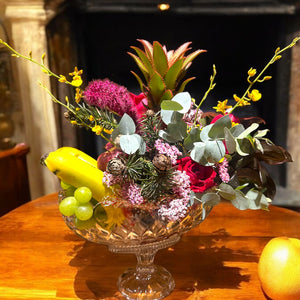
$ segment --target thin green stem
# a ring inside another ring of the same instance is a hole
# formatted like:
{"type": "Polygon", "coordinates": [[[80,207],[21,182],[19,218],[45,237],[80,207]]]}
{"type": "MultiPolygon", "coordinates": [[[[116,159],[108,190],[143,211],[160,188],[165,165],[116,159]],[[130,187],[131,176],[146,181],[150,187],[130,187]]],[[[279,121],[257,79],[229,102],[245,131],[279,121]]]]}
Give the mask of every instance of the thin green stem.
{"type": "Polygon", "coordinates": [[[210,78],[210,83],[209,87],[205,93],[199,104],[196,109],[196,112],[194,120],[193,127],[195,127],[199,111],[201,106],[206,99],[208,95],[215,86],[214,80],[216,75],[216,68],[214,64],[213,67],[213,73],[210,78]]]}
{"type": "MultiPolygon", "coordinates": [[[[45,63],[40,63],[32,58],[30,53],[30,56],[26,56],[18,52],[8,44],[1,39],[0,40],[0,44],[1,44],[8,48],[13,54],[13,56],[20,57],[25,59],[37,65],[42,68],[43,72],[44,72],[50,76],[52,76],[58,79],[60,79],[62,78],[58,75],[54,73],[48,68],[43,64],[45,63]]],[[[73,86],[71,82],[67,80],[65,80],[64,83],[73,86]]],[[[43,62],[43,58],[42,56],[42,60],[43,62]]]]}
{"type": "MultiPolygon", "coordinates": [[[[252,87],[262,76],[269,67],[272,64],[281,58],[280,54],[281,54],[288,49],[294,46],[300,39],[300,37],[296,37],[291,43],[281,50],[278,47],[275,51],[275,53],[273,56],[270,60],[262,70],[256,77],[252,82],[249,79],[248,82],[250,82],[248,87],[241,98],[241,100],[245,100],[246,98],[246,96],[252,87]]],[[[239,106],[239,102],[237,102],[234,107],[233,107],[229,113],[231,113],[239,106]]]]}

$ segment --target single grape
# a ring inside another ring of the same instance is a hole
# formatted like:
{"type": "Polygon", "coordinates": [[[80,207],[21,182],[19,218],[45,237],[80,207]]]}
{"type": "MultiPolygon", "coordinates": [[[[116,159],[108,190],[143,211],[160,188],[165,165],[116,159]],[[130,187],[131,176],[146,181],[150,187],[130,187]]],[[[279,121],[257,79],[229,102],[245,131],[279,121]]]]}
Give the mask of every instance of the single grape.
{"type": "Polygon", "coordinates": [[[62,180],[60,182],[61,187],[65,190],[66,190],[71,187],[71,185],[67,183],[62,180]]]}
{"type": "Polygon", "coordinates": [[[78,203],[74,196],[70,196],[65,198],[60,202],[59,207],[60,212],[65,216],[70,216],[74,214],[76,209],[77,209],[78,205],[78,203]]]}
{"type": "Polygon", "coordinates": [[[93,206],[89,203],[84,203],[86,204],[81,204],[76,208],[75,213],[76,216],[79,220],[84,221],[90,219],[93,215],[93,206]]]}
{"type": "Polygon", "coordinates": [[[91,200],[92,196],[92,194],[91,190],[87,187],[80,187],[76,189],[74,193],[74,196],[79,203],[82,204],[87,203],[91,200]]]}

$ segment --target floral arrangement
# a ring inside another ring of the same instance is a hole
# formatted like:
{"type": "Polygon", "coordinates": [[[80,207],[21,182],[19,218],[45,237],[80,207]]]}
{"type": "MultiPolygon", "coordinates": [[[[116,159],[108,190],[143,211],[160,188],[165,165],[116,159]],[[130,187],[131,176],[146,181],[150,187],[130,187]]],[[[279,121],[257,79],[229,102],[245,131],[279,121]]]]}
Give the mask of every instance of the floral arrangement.
{"type": "Polygon", "coordinates": [[[75,90],[74,102],[67,98],[62,102],[47,90],[55,102],[66,108],[65,116],[72,124],[90,130],[107,141],[104,152],[100,154],[97,160],[97,166],[103,173],[103,184],[112,190],[113,197],[106,198],[106,205],[136,207],[156,207],[161,218],[168,221],[175,221],[185,216],[188,207],[199,201],[214,206],[222,200],[229,200],[237,209],[267,209],[275,193],[275,184],[262,163],[279,164],[292,161],[290,154],[283,148],[276,145],[267,138],[267,129],[259,130],[259,125],[265,121],[255,115],[240,119],[234,114],[236,110],[261,100],[262,94],[254,86],[272,78],[266,74],[267,68],[280,59],[283,52],[295,45],[299,38],[295,38],[289,45],[282,49],[278,48],[266,66],[260,72],[251,67],[246,75],[247,87],[242,95],[234,94],[232,99],[226,99],[212,104],[212,111],[202,111],[201,106],[215,87],[216,69],[214,65],[208,88],[201,99],[195,99],[185,90],[187,85],[193,78],[184,78],[193,60],[206,50],[199,50],[189,53],[191,43],[185,43],[176,50],[169,51],[157,41],[150,43],[145,40],[139,40],[142,48],[132,47],[133,53],[129,53],[139,67],[140,75],[133,71],[142,92],[138,95],[131,94],[126,88],[106,79],[92,81],[84,87],[81,70],[76,69],[67,76],[54,74],[44,63],[44,54],[41,63],[34,60],[31,54],[24,56],[2,41],[0,41],[12,51],[14,56],[25,58],[39,65],[46,74],[57,78],[59,82],[73,86],[75,90]]]}

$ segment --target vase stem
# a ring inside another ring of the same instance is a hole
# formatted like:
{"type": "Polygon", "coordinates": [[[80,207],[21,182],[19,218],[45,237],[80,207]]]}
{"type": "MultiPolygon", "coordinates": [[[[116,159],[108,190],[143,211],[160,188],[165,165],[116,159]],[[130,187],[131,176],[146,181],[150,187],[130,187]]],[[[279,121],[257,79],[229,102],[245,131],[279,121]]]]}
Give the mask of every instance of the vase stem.
{"type": "Polygon", "coordinates": [[[158,249],[150,249],[152,248],[143,251],[139,251],[135,253],[137,258],[137,263],[136,267],[128,270],[120,276],[119,281],[119,289],[124,296],[128,299],[149,300],[154,300],[161,299],[167,296],[173,289],[175,285],[173,279],[171,275],[164,267],[158,266],[154,264],[154,260],[157,250],[158,249]]]}
{"type": "Polygon", "coordinates": [[[137,260],[137,264],[136,269],[137,273],[144,274],[148,273],[149,274],[153,273],[154,269],[154,261],[155,255],[157,251],[151,251],[150,249],[150,251],[142,253],[137,253],[136,256],[137,260]]]}

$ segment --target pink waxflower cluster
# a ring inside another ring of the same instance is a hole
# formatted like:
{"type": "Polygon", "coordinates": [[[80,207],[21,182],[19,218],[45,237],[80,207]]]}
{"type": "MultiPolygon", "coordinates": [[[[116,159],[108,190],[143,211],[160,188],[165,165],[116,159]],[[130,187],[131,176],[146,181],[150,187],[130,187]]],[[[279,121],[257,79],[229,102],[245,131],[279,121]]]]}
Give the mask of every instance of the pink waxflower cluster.
{"type": "Polygon", "coordinates": [[[174,194],[178,197],[182,199],[183,199],[186,204],[189,202],[190,198],[191,189],[190,186],[191,186],[190,177],[185,173],[187,172],[183,171],[182,172],[177,170],[174,173],[172,180],[174,184],[173,189],[174,194]]]}
{"type": "Polygon", "coordinates": [[[115,176],[111,174],[110,173],[105,171],[104,173],[103,171],[103,175],[102,182],[108,187],[110,187],[118,183],[122,180],[124,180],[119,176],[115,176]]]}
{"type": "Polygon", "coordinates": [[[173,221],[173,222],[185,217],[187,210],[186,204],[184,200],[185,199],[174,199],[168,205],[162,205],[158,211],[158,213],[162,218],[164,220],[173,221]]]}
{"type": "Polygon", "coordinates": [[[107,109],[116,113],[121,116],[123,116],[125,112],[135,120],[139,119],[138,118],[138,114],[135,108],[134,98],[130,92],[124,87],[113,82],[108,79],[102,80],[95,80],[90,82],[84,92],[84,97],[86,102],[90,105],[99,107],[101,109],[107,109]]]}
{"type": "Polygon", "coordinates": [[[122,186],[122,188],[121,193],[123,198],[129,201],[134,205],[138,205],[143,203],[144,201],[144,199],[141,194],[141,188],[136,184],[131,182],[122,186]]]}
{"type": "Polygon", "coordinates": [[[170,157],[172,165],[176,165],[178,156],[181,156],[182,154],[178,149],[177,147],[173,145],[169,145],[168,143],[161,141],[163,140],[157,139],[154,145],[159,154],[164,154],[170,157]]]}
{"type": "Polygon", "coordinates": [[[228,172],[228,161],[226,157],[225,156],[223,160],[219,165],[219,175],[222,181],[226,183],[228,183],[230,179],[230,176],[228,172]]]}

